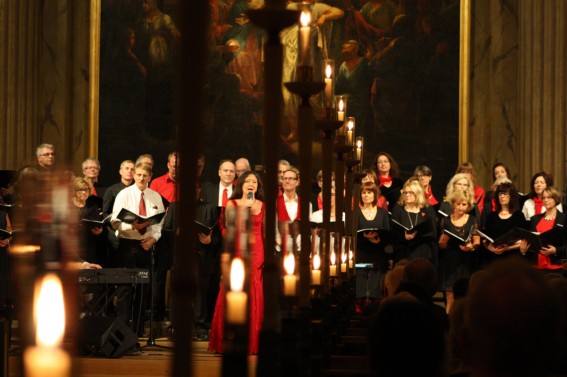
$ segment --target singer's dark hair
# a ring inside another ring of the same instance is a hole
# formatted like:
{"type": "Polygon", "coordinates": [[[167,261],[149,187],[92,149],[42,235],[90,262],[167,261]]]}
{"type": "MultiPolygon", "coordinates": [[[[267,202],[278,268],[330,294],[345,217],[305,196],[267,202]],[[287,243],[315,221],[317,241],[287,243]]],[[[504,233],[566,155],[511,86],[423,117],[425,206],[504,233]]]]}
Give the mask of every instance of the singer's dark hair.
{"type": "Polygon", "coordinates": [[[256,177],[258,184],[258,188],[256,193],[255,198],[259,200],[264,201],[264,197],[263,184],[259,174],[254,171],[245,171],[238,179],[238,183],[233,192],[231,199],[242,199],[244,194],[243,190],[243,186],[248,176],[253,175],[256,177]]]}

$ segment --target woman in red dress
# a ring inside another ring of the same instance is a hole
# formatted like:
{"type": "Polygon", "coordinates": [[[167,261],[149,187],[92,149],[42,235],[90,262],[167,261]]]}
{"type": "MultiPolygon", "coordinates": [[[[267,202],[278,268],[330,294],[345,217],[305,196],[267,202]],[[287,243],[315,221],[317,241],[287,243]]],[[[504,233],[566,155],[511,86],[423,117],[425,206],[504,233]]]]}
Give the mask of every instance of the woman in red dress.
{"type": "MultiPolygon", "coordinates": [[[[250,224],[253,238],[251,242],[252,246],[248,257],[249,261],[247,269],[249,273],[249,324],[250,328],[249,349],[249,354],[258,354],[259,336],[263,319],[264,308],[263,285],[264,247],[264,214],[265,208],[263,200],[263,192],[261,179],[257,173],[252,171],[247,171],[239,177],[238,183],[226,208],[227,212],[232,208],[245,207],[249,208],[250,224]]],[[[223,283],[219,292],[212,322],[208,350],[217,353],[222,353],[224,329],[225,305],[225,289],[223,283]]],[[[236,249],[235,256],[242,256],[241,250],[236,249]]],[[[238,239],[236,239],[235,245],[238,245],[238,239]]]]}

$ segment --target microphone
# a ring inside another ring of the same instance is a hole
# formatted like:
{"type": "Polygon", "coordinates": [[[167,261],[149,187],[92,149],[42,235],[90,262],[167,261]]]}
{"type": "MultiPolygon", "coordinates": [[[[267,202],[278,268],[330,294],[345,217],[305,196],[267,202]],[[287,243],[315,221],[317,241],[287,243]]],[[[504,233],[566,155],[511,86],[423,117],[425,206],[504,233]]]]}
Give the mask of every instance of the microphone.
{"type": "Polygon", "coordinates": [[[253,194],[252,192],[248,192],[247,197],[248,200],[252,200],[253,198],[253,194]]]}

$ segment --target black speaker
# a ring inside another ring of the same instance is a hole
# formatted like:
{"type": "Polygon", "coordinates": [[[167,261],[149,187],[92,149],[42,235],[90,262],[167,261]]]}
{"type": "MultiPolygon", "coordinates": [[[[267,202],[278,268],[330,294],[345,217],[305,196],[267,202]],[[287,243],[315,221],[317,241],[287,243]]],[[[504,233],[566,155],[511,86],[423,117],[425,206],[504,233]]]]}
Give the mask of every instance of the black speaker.
{"type": "Polygon", "coordinates": [[[136,334],[120,319],[113,317],[95,317],[89,316],[83,318],[79,323],[78,343],[79,347],[79,352],[84,355],[102,356],[110,358],[118,358],[122,356],[136,345],[138,341],[136,334]]]}

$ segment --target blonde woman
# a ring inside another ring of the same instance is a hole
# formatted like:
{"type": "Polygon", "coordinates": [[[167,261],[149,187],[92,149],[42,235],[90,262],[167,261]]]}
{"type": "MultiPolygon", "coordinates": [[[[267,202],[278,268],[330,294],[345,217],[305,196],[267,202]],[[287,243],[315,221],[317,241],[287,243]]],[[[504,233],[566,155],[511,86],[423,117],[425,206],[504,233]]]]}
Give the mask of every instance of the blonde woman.
{"type": "Polygon", "coordinates": [[[443,217],[449,216],[453,211],[451,204],[448,202],[448,198],[452,196],[455,191],[466,191],[469,195],[471,202],[471,206],[468,214],[473,214],[479,224],[480,220],[480,212],[478,207],[474,198],[474,184],[469,174],[465,173],[458,173],[453,176],[447,185],[446,190],[446,194],[444,202],[440,205],[439,212],[443,217]]]}
{"type": "Polygon", "coordinates": [[[434,210],[425,196],[423,188],[419,181],[410,179],[404,183],[399,200],[392,210],[392,219],[406,228],[411,229],[420,224],[428,222],[430,225],[418,231],[408,231],[400,226],[392,227],[401,233],[400,241],[394,247],[394,260],[398,261],[404,258],[410,259],[425,258],[437,266],[437,236],[435,226],[436,215],[434,210]]]}
{"type": "Polygon", "coordinates": [[[474,234],[474,230],[478,227],[476,218],[469,214],[475,199],[468,191],[460,190],[455,190],[447,199],[453,209],[448,217],[441,220],[439,231],[440,235],[438,243],[440,250],[439,268],[440,288],[446,295],[446,310],[448,314],[454,301],[453,290],[453,286],[457,280],[469,277],[474,272],[475,260],[475,255],[474,251],[480,247],[480,237],[474,234]]]}

